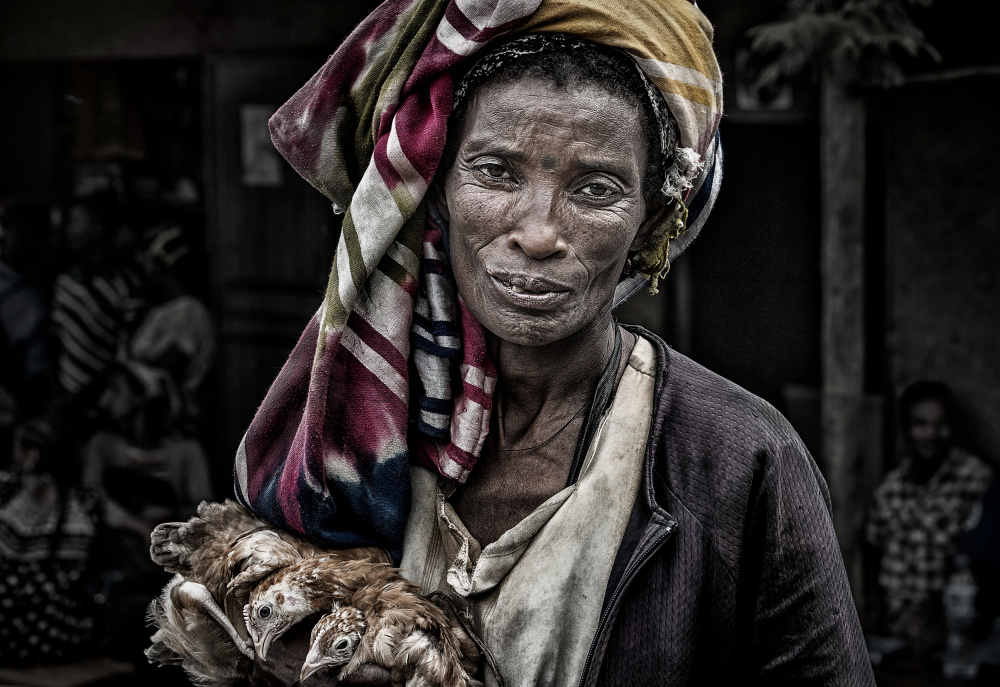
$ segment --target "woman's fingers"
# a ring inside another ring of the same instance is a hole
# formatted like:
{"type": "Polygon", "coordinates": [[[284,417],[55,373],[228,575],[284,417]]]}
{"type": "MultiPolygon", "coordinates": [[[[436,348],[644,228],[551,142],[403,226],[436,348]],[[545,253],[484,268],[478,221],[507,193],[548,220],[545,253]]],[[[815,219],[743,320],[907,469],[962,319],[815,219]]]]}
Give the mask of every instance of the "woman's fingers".
{"type": "MultiPolygon", "coordinates": [[[[291,627],[285,634],[273,641],[267,655],[267,661],[255,660],[251,680],[251,687],[290,687],[298,683],[300,671],[310,646],[310,634],[313,623],[303,621],[291,627]]],[[[324,684],[317,674],[316,685],[324,684]]],[[[324,676],[330,678],[331,683],[336,680],[332,676],[324,676]]]]}
{"type": "Polygon", "coordinates": [[[367,663],[362,665],[342,680],[341,684],[348,685],[361,685],[375,687],[390,687],[391,683],[391,677],[390,672],[381,666],[375,664],[367,663]]]}

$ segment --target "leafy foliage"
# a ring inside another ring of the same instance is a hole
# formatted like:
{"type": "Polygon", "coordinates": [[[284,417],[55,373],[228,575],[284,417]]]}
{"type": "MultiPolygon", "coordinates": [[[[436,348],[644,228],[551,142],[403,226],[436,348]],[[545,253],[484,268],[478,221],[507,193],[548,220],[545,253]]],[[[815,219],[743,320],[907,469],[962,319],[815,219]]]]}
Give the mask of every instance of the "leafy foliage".
{"type": "Polygon", "coordinates": [[[865,85],[892,86],[902,83],[903,73],[899,59],[903,54],[913,58],[923,51],[938,61],[941,57],[926,40],[922,31],[912,20],[909,9],[913,5],[928,6],[934,0],[789,0],[786,16],[775,22],[760,25],[748,30],[755,62],[759,65],[756,80],[760,87],[770,86],[785,78],[797,75],[808,69],[815,75],[823,69],[835,77],[865,85]]]}

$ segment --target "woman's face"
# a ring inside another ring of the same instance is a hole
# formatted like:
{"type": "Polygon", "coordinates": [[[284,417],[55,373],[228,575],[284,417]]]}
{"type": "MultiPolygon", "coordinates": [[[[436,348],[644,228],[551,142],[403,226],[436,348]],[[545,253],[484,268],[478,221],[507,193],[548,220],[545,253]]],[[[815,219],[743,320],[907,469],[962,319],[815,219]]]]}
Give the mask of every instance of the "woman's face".
{"type": "Polygon", "coordinates": [[[636,107],[594,86],[559,88],[543,80],[529,79],[510,84],[485,85],[470,102],[455,162],[444,177],[443,189],[450,223],[450,251],[459,292],[472,313],[490,331],[503,340],[526,345],[542,345],[559,341],[610,315],[613,294],[629,250],[637,248],[659,214],[648,217],[641,187],[646,165],[646,142],[636,107]]]}

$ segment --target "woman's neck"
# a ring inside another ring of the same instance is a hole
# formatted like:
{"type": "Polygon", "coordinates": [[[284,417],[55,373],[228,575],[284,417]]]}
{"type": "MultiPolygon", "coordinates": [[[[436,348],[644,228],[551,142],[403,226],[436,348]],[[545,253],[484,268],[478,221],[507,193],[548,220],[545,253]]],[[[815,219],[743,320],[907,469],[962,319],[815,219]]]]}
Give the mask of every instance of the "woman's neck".
{"type": "Polygon", "coordinates": [[[614,346],[615,324],[609,313],[606,318],[600,318],[569,338],[542,346],[524,346],[491,337],[491,353],[498,370],[499,383],[495,403],[501,419],[501,436],[505,436],[508,442],[529,443],[553,424],[570,417],[584,404],[588,402],[597,380],[606,366],[614,346]]]}

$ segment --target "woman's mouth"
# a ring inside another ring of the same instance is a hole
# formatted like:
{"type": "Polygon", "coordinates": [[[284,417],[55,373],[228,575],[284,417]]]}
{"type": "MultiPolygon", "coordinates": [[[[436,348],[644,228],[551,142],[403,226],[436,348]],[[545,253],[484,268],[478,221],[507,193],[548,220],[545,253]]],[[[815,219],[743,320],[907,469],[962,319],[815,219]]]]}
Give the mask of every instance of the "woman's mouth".
{"type": "Polygon", "coordinates": [[[536,294],[549,292],[548,288],[540,290],[530,287],[523,286],[516,280],[506,280],[496,277],[493,278],[504,286],[508,288],[515,294],[526,294],[524,293],[536,294]]]}
{"type": "Polygon", "coordinates": [[[487,268],[489,275],[494,283],[503,291],[515,296],[517,301],[526,301],[538,304],[553,299],[569,291],[567,287],[543,278],[520,274],[499,273],[487,268]]]}

